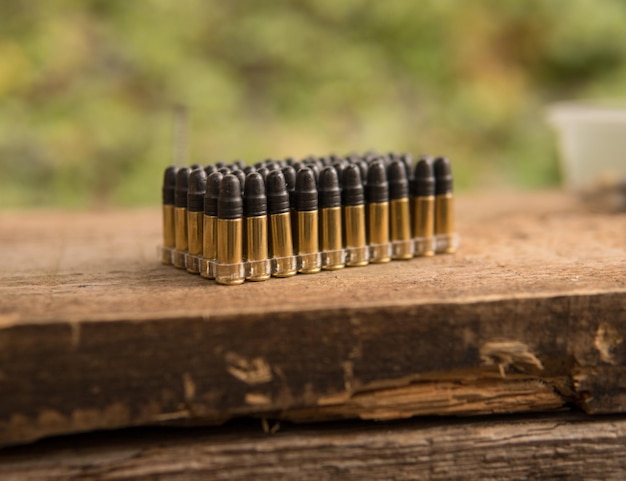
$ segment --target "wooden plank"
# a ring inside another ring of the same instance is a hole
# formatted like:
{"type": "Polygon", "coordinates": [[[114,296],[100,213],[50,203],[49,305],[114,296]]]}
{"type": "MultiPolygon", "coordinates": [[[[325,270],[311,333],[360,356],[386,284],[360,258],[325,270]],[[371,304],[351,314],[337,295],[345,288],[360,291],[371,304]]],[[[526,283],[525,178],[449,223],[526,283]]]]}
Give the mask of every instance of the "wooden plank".
{"type": "MultiPolygon", "coordinates": [[[[589,417],[571,414],[566,416],[465,419],[461,422],[445,419],[387,423],[354,423],[300,427],[282,424],[274,435],[263,434],[260,424],[200,430],[174,430],[126,431],[53,440],[22,448],[0,451],[0,477],[3,481],[64,480],[212,480],[355,480],[362,481],[378,479],[411,480],[473,480],[480,479],[521,480],[575,479],[622,480],[626,466],[626,419],[622,417],[589,417]]],[[[277,428],[277,424],[269,423],[265,427],[277,428]]]]}
{"type": "Polygon", "coordinates": [[[0,237],[5,262],[0,281],[0,444],[21,443],[47,435],[166,422],[219,422],[242,415],[271,416],[300,420],[359,417],[381,419],[426,414],[461,414],[559,409],[571,402],[592,413],[626,412],[626,255],[626,215],[586,212],[567,194],[471,195],[458,201],[458,222],[464,245],[456,255],[371,266],[230,287],[221,286],[157,263],[155,248],[160,236],[159,211],[151,210],[116,212],[23,212],[2,214],[0,237]]]}

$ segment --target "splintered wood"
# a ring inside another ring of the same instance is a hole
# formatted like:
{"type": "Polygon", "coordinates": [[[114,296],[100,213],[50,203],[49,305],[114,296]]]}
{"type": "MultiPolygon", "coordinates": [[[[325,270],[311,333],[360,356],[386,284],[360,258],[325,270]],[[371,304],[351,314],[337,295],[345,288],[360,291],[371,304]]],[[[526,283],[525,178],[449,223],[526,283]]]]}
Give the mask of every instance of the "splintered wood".
{"type": "Polygon", "coordinates": [[[233,417],[248,416],[270,419],[315,420],[344,418],[393,419],[425,414],[468,414],[558,410],[574,403],[590,413],[625,412],[626,400],[626,214],[588,213],[573,198],[560,193],[457,196],[457,226],[463,240],[458,254],[298,276],[286,282],[279,279],[225,288],[159,264],[156,254],[161,229],[160,210],[64,213],[58,212],[1,213],[3,262],[0,286],[0,445],[22,443],[49,435],[160,423],[220,423],[233,417]]]}

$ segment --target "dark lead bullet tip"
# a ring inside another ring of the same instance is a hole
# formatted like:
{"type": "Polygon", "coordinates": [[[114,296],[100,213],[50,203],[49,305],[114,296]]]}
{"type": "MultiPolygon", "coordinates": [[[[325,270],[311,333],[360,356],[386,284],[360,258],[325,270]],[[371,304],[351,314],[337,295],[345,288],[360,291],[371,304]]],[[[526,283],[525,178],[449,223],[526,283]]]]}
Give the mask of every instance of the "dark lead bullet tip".
{"type": "Polygon", "coordinates": [[[336,172],[338,177],[338,181],[340,186],[341,187],[343,179],[343,172],[348,163],[343,161],[342,162],[338,162],[333,164],[332,166],[336,172]]]}
{"type": "Polygon", "coordinates": [[[407,152],[407,153],[402,154],[399,156],[399,160],[402,160],[409,169],[412,168],[414,160],[412,154],[407,152]]]}
{"type": "Polygon", "coordinates": [[[229,167],[224,166],[220,167],[219,170],[217,170],[225,176],[231,173],[231,169],[229,167]]]}
{"type": "Polygon", "coordinates": [[[224,176],[221,182],[218,200],[218,218],[223,219],[237,219],[242,217],[243,213],[243,204],[241,188],[241,184],[238,178],[234,174],[229,174],[224,176]]]}
{"type": "Polygon", "coordinates": [[[389,190],[386,176],[385,165],[382,161],[374,162],[369,166],[366,186],[365,186],[367,202],[372,203],[376,203],[387,202],[389,199],[389,190]]]}
{"type": "Polygon", "coordinates": [[[192,171],[195,170],[199,169],[203,169],[203,166],[201,164],[195,163],[190,166],[190,167],[192,171]]]}
{"type": "Polygon", "coordinates": [[[296,211],[312,211],[318,209],[318,194],[315,175],[312,169],[308,168],[305,168],[298,171],[296,177],[295,197],[296,201],[296,211]]]}
{"type": "Polygon", "coordinates": [[[405,163],[399,160],[396,160],[391,163],[388,168],[389,194],[390,200],[407,198],[409,195],[409,187],[405,163]]]}
{"type": "Polygon", "coordinates": [[[358,165],[361,172],[361,176],[362,180],[368,179],[367,178],[369,167],[369,166],[367,162],[363,160],[356,161],[356,165],[358,165]]]}
{"type": "Polygon", "coordinates": [[[267,181],[267,177],[270,171],[269,170],[267,167],[260,167],[262,168],[258,168],[257,172],[262,176],[265,181],[267,181]]]}
{"type": "Polygon", "coordinates": [[[189,184],[187,206],[188,210],[192,212],[203,212],[204,206],[204,197],[206,189],[207,177],[205,171],[201,168],[192,171],[189,178],[189,184]]]}
{"type": "Polygon", "coordinates": [[[265,191],[265,184],[262,175],[257,172],[251,172],[246,176],[244,194],[244,212],[247,217],[253,217],[262,216],[267,214],[267,199],[265,191]]]}
{"type": "Polygon", "coordinates": [[[282,172],[278,170],[268,173],[266,180],[266,191],[268,206],[268,212],[270,215],[275,214],[280,214],[289,212],[290,208],[289,199],[289,195],[286,187],[285,178],[282,172]]]}
{"type": "Polygon", "coordinates": [[[246,176],[251,173],[254,172],[256,172],[256,168],[253,166],[249,166],[251,165],[244,167],[243,171],[246,176]]]}
{"type": "Polygon", "coordinates": [[[363,185],[361,179],[359,166],[351,164],[345,167],[342,174],[342,185],[343,189],[342,194],[343,200],[343,204],[347,206],[356,205],[362,205],[364,202],[364,198],[363,185]]]}
{"type": "Polygon", "coordinates": [[[271,171],[280,170],[281,168],[281,166],[278,162],[274,161],[270,161],[266,163],[266,166],[270,172],[271,171]]]}
{"type": "Polygon", "coordinates": [[[163,204],[168,205],[175,205],[175,195],[176,179],[177,167],[173,166],[170,166],[165,169],[164,174],[162,192],[162,198],[163,204]]]}
{"type": "Polygon", "coordinates": [[[449,159],[445,157],[438,157],[434,162],[435,184],[435,195],[439,195],[452,193],[453,189],[453,179],[451,169],[451,165],[449,159]]]}
{"type": "Polygon", "coordinates": [[[296,173],[295,169],[291,166],[287,166],[282,169],[283,175],[285,179],[286,186],[288,191],[292,191],[295,190],[296,180],[296,173]]]}
{"type": "Polygon", "coordinates": [[[206,172],[207,177],[218,170],[216,166],[214,165],[209,165],[204,168],[205,174],[206,172]]]}
{"type": "Polygon", "coordinates": [[[245,182],[246,174],[240,169],[236,168],[231,171],[231,174],[235,175],[239,180],[240,182],[242,191],[243,191],[245,182]]]}
{"type": "Polygon", "coordinates": [[[191,171],[191,169],[187,167],[179,168],[176,174],[175,191],[175,207],[187,208],[187,195],[189,178],[191,171]]]}
{"type": "Polygon", "coordinates": [[[283,168],[282,172],[284,176],[286,185],[289,195],[291,208],[295,208],[295,199],[296,177],[296,171],[293,167],[288,165],[283,168]]]}
{"type": "Polygon", "coordinates": [[[321,169],[324,166],[318,165],[318,163],[317,162],[313,162],[306,166],[312,171],[313,175],[314,173],[315,182],[317,183],[319,179],[319,173],[321,169]]]}
{"type": "Polygon", "coordinates": [[[223,176],[220,172],[216,171],[208,175],[206,191],[204,199],[204,214],[208,216],[217,216],[218,206],[217,208],[220,186],[223,176]]]}
{"type": "Polygon", "coordinates": [[[337,172],[332,166],[327,166],[321,171],[319,181],[319,208],[332,208],[341,206],[341,192],[337,172]]]}
{"type": "Polygon", "coordinates": [[[435,180],[432,162],[426,157],[422,157],[417,163],[414,170],[413,189],[413,195],[416,197],[429,197],[435,195],[435,180]]]}

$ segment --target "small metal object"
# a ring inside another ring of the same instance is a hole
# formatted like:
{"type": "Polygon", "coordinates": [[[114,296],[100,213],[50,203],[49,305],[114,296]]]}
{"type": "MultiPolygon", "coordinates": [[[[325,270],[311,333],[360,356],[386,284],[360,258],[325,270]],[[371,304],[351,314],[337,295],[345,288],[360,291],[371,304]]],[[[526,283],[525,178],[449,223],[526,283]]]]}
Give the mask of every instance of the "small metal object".
{"type": "Polygon", "coordinates": [[[370,249],[370,256],[369,261],[373,263],[385,263],[391,261],[389,238],[389,192],[384,163],[376,161],[369,166],[367,180],[365,188],[367,204],[367,239],[370,249]]]}
{"type": "Polygon", "coordinates": [[[274,170],[267,175],[266,184],[266,191],[268,203],[268,210],[270,222],[270,256],[272,259],[272,275],[276,277],[289,277],[297,274],[297,263],[293,251],[291,219],[289,200],[289,196],[286,187],[284,176],[280,170],[274,170]]]}
{"type": "Polygon", "coordinates": [[[403,161],[399,160],[395,160],[388,167],[389,196],[390,238],[392,254],[392,259],[409,259],[413,257],[414,247],[411,234],[411,222],[409,202],[409,188],[406,171],[406,167],[403,161]]]}
{"type": "Polygon", "coordinates": [[[189,179],[189,183],[187,207],[188,247],[188,252],[186,262],[187,271],[196,274],[200,274],[200,259],[203,249],[203,220],[204,200],[207,179],[205,171],[200,167],[191,172],[189,179]]]}
{"type": "Polygon", "coordinates": [[[453,181],[450,162],[446,157],[439,157],[434,161],[435,183],[435,231],[436,253],[452,253],[456,252],[457,246],[457,239],[455,231],[454,216],[453,181]]]}
{"type": "Polygon", "coordinates": [[[327,166],[320,172],[319,191],[320,233],[322,257],[322,268],[326,270],[335,270],[345,268],[345,254],[343,249],[342,232],[341,189],[340,191],[337,171],[331,166],[327,166]]]}
{"type": "Polygon", "coordinates": [[[245,235],[245,252],[244,256],[247,264],[246,279],[252,281],[263,281],[269,279],[271,275],[271,263],[268,257],[267,203],[263,177],[258,172],[251,172],[246,177],[244,193],[245,235]]]}
{"type": "Polygon", "coordinates": [[[227,285],[235,285],[242,284],[245,279],[243,260],[243,202],[241,192],[241,185],[239,180],[234,174],[228,174],[221,180],[218,202],[217,237],[217,258],[215,266],[215,278],[217,283],[227,285]]]}
{"type": "Polygon", "coordinates": [[[315,175],[312,169],[305,168],[298,171],[296,176],[295,197],[297,217],[297,253],[299,257],[299,272],[306,274],[315,273],[321,271],[321,256],[319,250],[319,228],[318,205],[318,194],[315,175]]]}
{"type": "Polygon", "coordinates": [[[367,244],[365,222],[364,193],[359,168],[355,165],[350,164],[345,167],[342,176],[342,188],[343,219],[344,225],[346,257],[346,265],[350,267],[364,266],[369,263],[369,252],[367,244]]]}
{"type": "Polygon", "coordinates": [[[433,168],[431,160],[426,156],[422,156],[415,166],[414,175],[412,186],[412,209],[413,213],[412,224],[412,232],[416,256],[434,256],[434,250],[435,195],[435,181],[433,168]]]}
{"type": "Polygon", "coordinates": [[[165,169],[162,191],[162,207],[163,229],[163,246],[161,250],[161,262],[166,265],[172,265],[172,254],[175,247],[175,221],[174,217],[175,203],[175,189],[177,168],[174,166],[170,166],[165,169]]]}
{"type": "Polygon", "coordinates": [[[176,176],[175,199],[175,209],[174,213],[175,223],[175,249],[172,260],[175,267],[182,269],[186,269],[186,256],[188,249],[187,205],[187,196],[189,176],[192,169],[186,167],[178,169],[176,176]]]}
{"type": "Polygon", "coordinates": [[[202,258],[200,262],[200,272],[201,276],[209,279],[215,279],[215,263],[217,256],[217,219],[219,190],[223,176],[220,172],[216,171],[207,176],[207,185],[204,200],[203,231],[203,247],[202,258]]]}

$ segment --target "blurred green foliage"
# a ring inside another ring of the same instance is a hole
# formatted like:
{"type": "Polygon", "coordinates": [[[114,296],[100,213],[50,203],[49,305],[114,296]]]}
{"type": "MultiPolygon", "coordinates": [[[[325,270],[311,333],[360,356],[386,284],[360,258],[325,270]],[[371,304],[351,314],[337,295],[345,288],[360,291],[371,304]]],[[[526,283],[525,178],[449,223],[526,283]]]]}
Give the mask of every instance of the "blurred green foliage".
{"type": "Polygon", "coordinates": [[[617,97],[626,95],[626,3],[622,0],[428,0],[301,0],[208,1],[200,0],[54,0],[17,0],[0,2],[0,202],[1,206],[32,205],[87,206],[97,204],[133,205],[159,202],[162,170],[170,161],[172,105],[185,104],[190,110],[190,162],[206,163],[241,158],[251,163],[268,157],[319,155],[374,149],[448,154],[452,158],[460,187],[500,183],[516,186],[546,186],[558,181],[553,137],[544,120],[545,104],[563,98],[617,97]]]}

